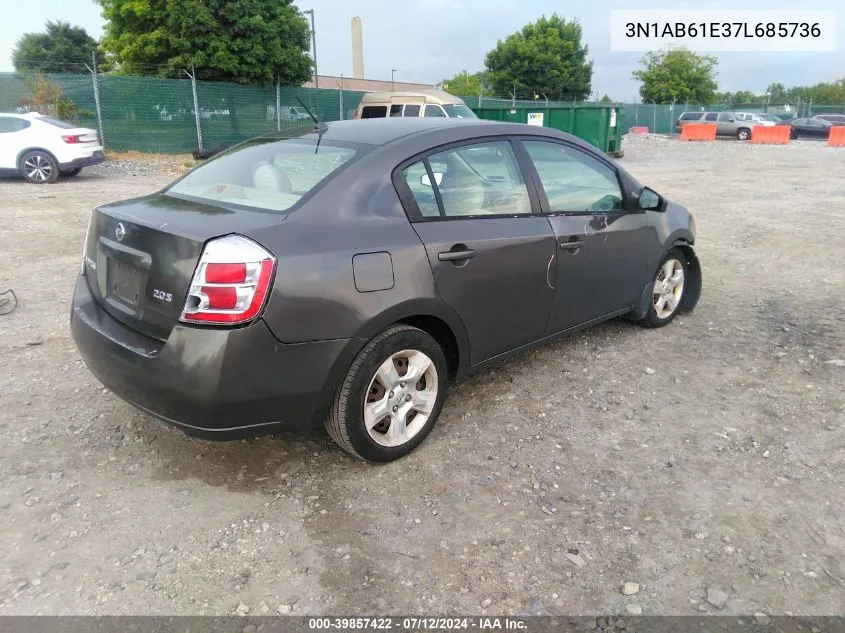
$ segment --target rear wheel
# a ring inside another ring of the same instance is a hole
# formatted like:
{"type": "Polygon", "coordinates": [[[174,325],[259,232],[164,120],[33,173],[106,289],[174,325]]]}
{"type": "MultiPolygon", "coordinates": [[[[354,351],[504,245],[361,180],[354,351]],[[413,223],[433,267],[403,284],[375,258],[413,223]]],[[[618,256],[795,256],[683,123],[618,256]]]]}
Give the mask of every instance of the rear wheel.
{"type": "Polygon", "coordinates": [[[742,128],[737,131],[737,136],[738,140],[742,141],[746,141],[750,138],[751,134],[750,130],[746,128],[742,128]]]}
{"type": "Polygon", "coordinates": [[[389,462],[408,454],[422,442],[433,427],[440,413],[445,395],[447,365],[442,348],[429,334],[414,327],[400,325],[389,328],[371,340],[355,359],[338,391],[326,424],[327,431],[335,442],[346,451],[364,460],[375,462],[389,462]]]}
{"type": "Polygon", "coordinates": [[[73,169],[62,170],[59,174],[63,177],[73,177],[79,174],[81,170],[81,168],[71,168],[73,169]]]}
{"type": "Polygon", "coordinates": [[[20,163],[20,171],[24,178],[31,182],[41,184],[47,184],[55,182],[59,175],[59,170],[57,162],[49,153],[39,150],[29,152],[22,157],[20,163]]]}

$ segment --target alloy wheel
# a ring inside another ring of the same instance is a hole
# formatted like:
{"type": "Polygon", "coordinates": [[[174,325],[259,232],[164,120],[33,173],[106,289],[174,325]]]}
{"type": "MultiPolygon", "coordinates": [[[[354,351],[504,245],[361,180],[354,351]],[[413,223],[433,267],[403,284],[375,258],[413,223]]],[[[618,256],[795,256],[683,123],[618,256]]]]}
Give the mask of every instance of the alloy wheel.
{"type": "Polygon", "coordinates": [[[658,272],[654,285],[653,296],[653,303],[656,315],[660,319],[667,319],[677,310],[683,295],[685,280],[683,263],[675,258],[666,260],[658,272]]]}
{"type": "Polygon", "coordinates": [[[378,444],[388,447],[396,447],[406,443],[421,431],[428,421],[437,400],[439,382],[435,364],[430,357],[418,350],[404,350],[393,354],[379,366],[368,387],[363,410],[365,426],[370,437],[378,444]]]}
{"type": "Polygon", "coordinates": [[[23,169],[27,177],[31,180],[43,182],[47,182],[51,177],[53,169],[49,161],[40,154],[36,154],[27,158],[23,164],[23,169]]]}

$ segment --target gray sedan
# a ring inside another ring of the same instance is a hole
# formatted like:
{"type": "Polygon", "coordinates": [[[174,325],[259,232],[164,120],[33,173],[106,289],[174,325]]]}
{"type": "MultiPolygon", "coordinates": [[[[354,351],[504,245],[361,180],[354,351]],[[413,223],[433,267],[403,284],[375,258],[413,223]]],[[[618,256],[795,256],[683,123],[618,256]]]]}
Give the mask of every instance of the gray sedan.
{"type": "Polygon", "coordinates": [[[699,301],[702,273],[694,251],[695,223],[690,212],[641,184],[617,164],[577,138],[547,128],[476,120],[393,118],[310,125],[256,138],[224,151],[156,194],[97,207],[92,213],[71,311],[71,332],[87,366],[114,394],[149,414],[198,435],[221,439],[281,430],[302,430],[324,425],[340,447],[366,460],[383,463],[406,455],[426,438],[442,410],[447,384],[517,352],[620,315],[651,328],[663,326],[699,301]]]}

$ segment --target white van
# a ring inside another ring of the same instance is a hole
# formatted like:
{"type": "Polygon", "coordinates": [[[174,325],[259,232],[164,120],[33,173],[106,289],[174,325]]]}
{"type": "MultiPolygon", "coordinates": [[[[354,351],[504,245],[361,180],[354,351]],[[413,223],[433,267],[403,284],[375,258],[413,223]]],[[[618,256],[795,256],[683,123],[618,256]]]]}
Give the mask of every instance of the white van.
{"type": "Polygon", "coordinates": [[[430,91],[408,91],[378,92],[368,93],[363,96],[355,115],[356,119],[396,117],[433,117],[478,118],[462,99],[445,92],[432,90],[430,91]]]}

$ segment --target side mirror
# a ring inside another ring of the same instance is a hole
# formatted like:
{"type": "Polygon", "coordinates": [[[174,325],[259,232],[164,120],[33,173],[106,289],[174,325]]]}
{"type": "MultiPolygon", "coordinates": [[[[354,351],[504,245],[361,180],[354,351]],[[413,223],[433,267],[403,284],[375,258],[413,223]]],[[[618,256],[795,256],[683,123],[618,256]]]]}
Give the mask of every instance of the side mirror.
{"type": "Polygon", "coordinates": [[[665,205],[665,201],[661,196],[651,189],[647,187],[643,187],[638,196],[638,205],[641,210],[662,211],[665,205]]]}
{"type": "MultiPolygon", "coordinates": [[[[431,181],[429,177],[428,172],[420,177],[420,183],[425,186],[432,187],[431,181]]],[[[441,184],[443,177],[443,173],[439,172],[434,172],[434,177],[435,181],[438,186],[441,184]]]]}

